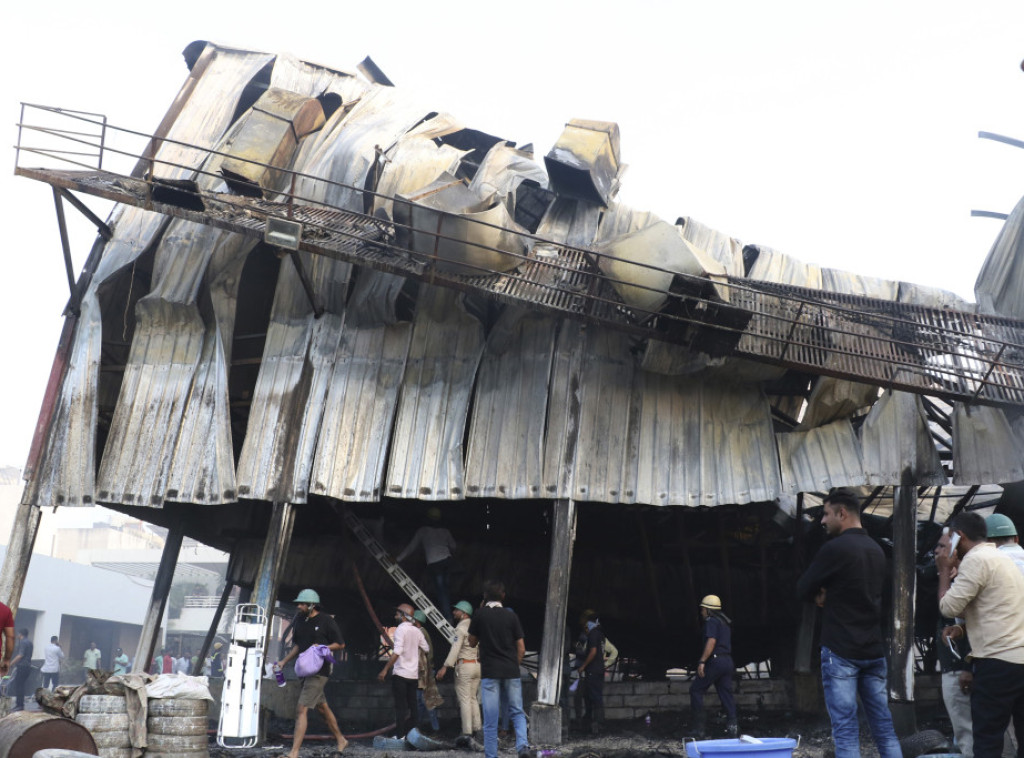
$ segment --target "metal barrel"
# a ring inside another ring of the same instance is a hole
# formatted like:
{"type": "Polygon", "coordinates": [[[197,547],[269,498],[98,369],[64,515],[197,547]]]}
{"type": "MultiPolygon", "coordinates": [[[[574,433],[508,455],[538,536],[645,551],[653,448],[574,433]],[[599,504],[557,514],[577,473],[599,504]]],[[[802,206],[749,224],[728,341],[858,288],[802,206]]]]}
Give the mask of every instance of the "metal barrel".
{"type": "Polygon", "coordinates": [[[20,711],[0,719],[0,758],[32,758],[37,751],[52,748],[72,750],[93,755],[98,755],[95,742],[89,730],[73,720],[41,712],[20,711]]]}

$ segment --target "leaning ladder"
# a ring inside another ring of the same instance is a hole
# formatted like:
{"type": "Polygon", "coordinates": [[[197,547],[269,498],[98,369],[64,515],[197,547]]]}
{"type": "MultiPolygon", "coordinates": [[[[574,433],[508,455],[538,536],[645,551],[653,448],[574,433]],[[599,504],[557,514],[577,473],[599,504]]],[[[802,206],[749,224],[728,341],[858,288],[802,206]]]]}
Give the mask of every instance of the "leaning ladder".
{"type": "Polygon", "coordinates": [[[394,560],[358,517],[347,508],[341,508],[341,514],[346,524],[381,566],[405,592],[417,608],[423,611],[427,618],[434,626],[450,643],[455,644],[456,632],[454,628],[426,595],[394,560]]]}

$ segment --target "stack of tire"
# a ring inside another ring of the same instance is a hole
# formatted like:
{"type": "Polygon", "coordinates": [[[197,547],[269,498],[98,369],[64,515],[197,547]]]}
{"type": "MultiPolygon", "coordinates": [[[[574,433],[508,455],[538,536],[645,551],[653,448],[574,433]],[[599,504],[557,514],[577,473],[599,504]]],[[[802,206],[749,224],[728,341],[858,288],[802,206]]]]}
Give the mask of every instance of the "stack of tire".
{"type": "Polygon", "coordinates": [[[76,721],[89,730],[94,739],[100,758],[131,758],[131,746],[129,734],[129,720],[124,696],[106,695],[85,695],[78,702],[76,721]]]}
{"type": "Polygon", "coordinates": [[[148,702],[147,731],[147,748],[144,758],[208,758],[209,754],[207,733],[208,727],[208,701],[201,699],[169,698],[156,699],[151,697],[148,702]]]}

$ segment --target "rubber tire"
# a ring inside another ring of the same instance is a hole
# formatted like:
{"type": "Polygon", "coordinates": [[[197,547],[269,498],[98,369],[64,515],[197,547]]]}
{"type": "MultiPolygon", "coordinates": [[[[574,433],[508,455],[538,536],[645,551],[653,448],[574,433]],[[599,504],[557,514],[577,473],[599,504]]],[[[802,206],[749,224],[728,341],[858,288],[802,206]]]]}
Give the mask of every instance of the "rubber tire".
{"type": "Polygon", "coordinates": [[[121,731],[93,732],[92,735],[97,749],[110,748],[131,748],[130,736],[127,730],[121,731]]]}
{"type": "Polygon", "coordinates": [[[131,748],[103,748],[98,750],[99,758],[131,758],[132,751],[131,748]]]}
{"type": "Polygon", "coordinates": [[[147,715],[162,717],[187,716],[207,716],[209,711],[209,701],[202,699],[168,698],[148,699],[147,715]]]}
{"type": "Polygon", "coordinates": [[[190,752],[208,749],[209,742],[204,730],[204,734],[187,736],[173,735],[147,734],[147,751],[172,752],[190,752]]]}
{"type": "Polygon", "coordinates": [[[69,749],[53,748],[46,748],[36,751],[31,758],[97,758],[91,754],[69,749]]]}
{"type": "Polygon", "coordinates": [[[129,728],[129,718],[127,713],[79,713],[75,720],[93,733],[117,731],[127,732],[129,728]]]}
{"type": "Polygon", "coordinates": [[[147,732],[151,735],[155,734],[177,736],[185,736],[206,735],[210,725],[206,716],[176,716],[172,717],[156,716],[150,716],[147,720],[147,732]]]}
{"type": "Polygon", "coordinates": [[[84,695],[78,702],[77,713],[127,713],[126,700],[124,696],[104,695],[84,695]]]}
{"type": "Polygon", "coordinates": [[[948,751],[950,747],[950,742],[942,733],[936,730],[924,730],[910,735],[900,740],[900,745],[904,758],[916,758],[922,755],[939,751],[948,751]]]}

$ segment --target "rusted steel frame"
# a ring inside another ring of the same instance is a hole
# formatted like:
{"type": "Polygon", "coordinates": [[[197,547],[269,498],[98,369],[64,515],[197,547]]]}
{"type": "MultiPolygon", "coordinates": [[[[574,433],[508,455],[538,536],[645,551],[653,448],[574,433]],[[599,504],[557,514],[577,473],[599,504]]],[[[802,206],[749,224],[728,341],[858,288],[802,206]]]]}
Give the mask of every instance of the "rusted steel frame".
{"type": "Polygon", "coordinates": [[[60,187],[52,187],[54,202],[66,273],[70,294],[68,309],[75,317],[80,315],[81,298],[76,288],[73,264],[71,257],[70,244],[64,212],[60,187]]]}
{"type": "Polygon", "coordinates": [[[794,333],[798,325],[805,306],[805,302],[800,302],[797,312],[792,321],[786,337],[783,341],[783,347],[782,352],[780,355],[780,360],[784,359],[791,343],[793,333],[794,333]]]}
{"type": "Polygon", "coordinates": [[[312,283],[297,251],[289,251],[289,257],[296,270],[305,293],[313,309],[315,318],[319,319],[324,314],[324,308],[315,291],[312,283]]]}
{"type": "Polygon", "coordinates": [[[577,504],[572,498],[553,500],[550,545],[550,558],[545,606],[545,618],[538,673],[538,701],[548,705],[557,705],[564,666],[564,645],[572,560],[576,535],[577,515],[577,504]]]}
{"type": "Polygon", "coordinates": [[[948,525],[967,505],[974,497],[980,488],[980,485],[971,485],[968,490],[957,502],[954,506],[947,520],[944,525],[948,525]]]}
{"type": "Polygon", "coordinates": [[[61,197],[68,201],[96,227],[98,233],[105,241],[109,241],[113,235],[111,228],[101,219],[95,214],[79,199],[64,188],[54,188],[60,193],[61,197]]]}
{"type": "Polygon", "coordinates": [[[937,486],[933,497],[930,511],[929,520],[930,522],[934,522],[942,490],[942,486],[937,486]]]}
{"type": "Polygon", "coordinates": [[[15,614],[20,604],[20,599],[28,572],[31,557],[41,518],[41,509],[22,501],[18,506],[0,575],[0,600],[7,604],[15,614]]]}
{"type": "Polygon", "coordinates": [[[156,648],[157,638],[170,589],[184,534],[182,527],[177,525],[168,530],[164,547],[154,583],[149,606],[145,615],[132,668],[132,673],[146,673],[156,648]]]}
{"type": "MultiPolygon", "coordinates": [[[[251,601],[264,610],[268,615],[272,615],[282,572],[285,568],[295,520],[295,504],[283,502],[274,502],[272,509],[260,561],[254,583],[251,601]]],[[[264,653],[266,654],[271,629],[268,623],[264,643],[264,653]]]]}
{"type": "Polygon", "coordinates": [[[988,379],[999,362],[1007,346],[1006,343],[1002,343],[996,356],[990,363],[987,371],[978,384],[978,387],[972,398],[972,402],[976,401],[981,391],[988,383],[988,379]]]}
{"type": "Polygon", "coordinates": [[[197,676],[201,675],[208,654],[217,634],[226,605],[234,588],[233,575],[233,570],[235,563],[235,554],[231,553],[225,576],[225,584],[220,597],[211,623],[197,656],[197,660],[190,675],[197,676]]]}

